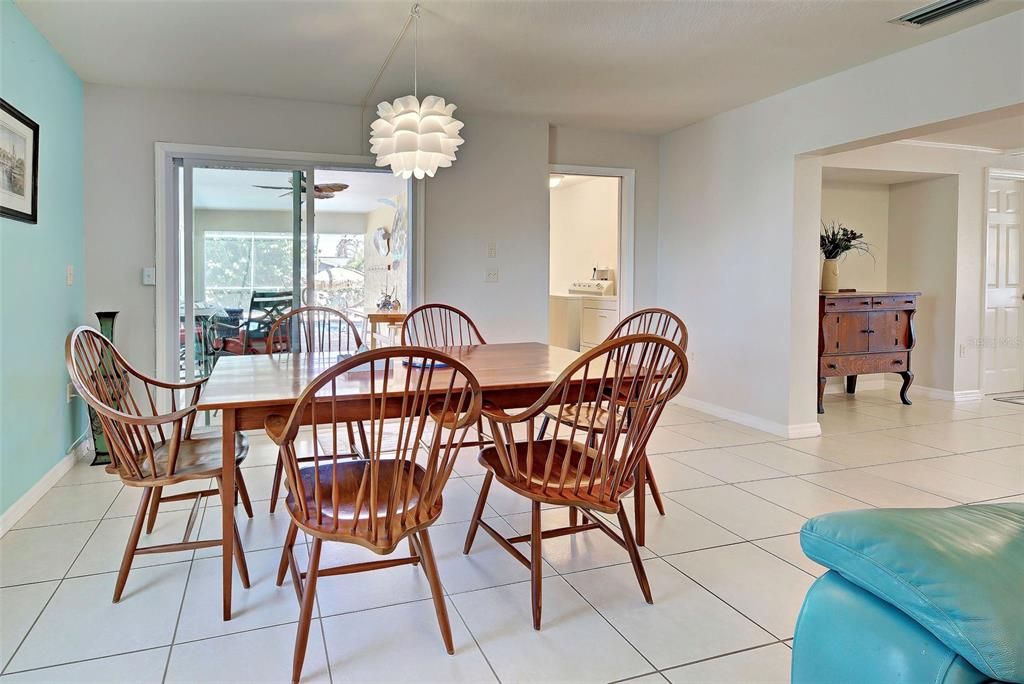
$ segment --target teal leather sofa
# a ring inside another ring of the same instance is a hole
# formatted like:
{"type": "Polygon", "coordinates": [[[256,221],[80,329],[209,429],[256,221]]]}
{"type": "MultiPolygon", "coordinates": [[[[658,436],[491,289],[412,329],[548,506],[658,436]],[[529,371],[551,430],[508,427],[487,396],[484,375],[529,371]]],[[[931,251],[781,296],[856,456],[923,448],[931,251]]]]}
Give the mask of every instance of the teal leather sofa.
{"type": "Polygon", "coordinates": [[[800,613],[793,644],[792,681],[796,684],[887,683],[968,684],[997,681],[1024,684],[1024,503],[928,509],[879,509],[839,512],[810,519],[801,530],[801,546],[808,557],[829,569],[809,590],[800,613]]]}

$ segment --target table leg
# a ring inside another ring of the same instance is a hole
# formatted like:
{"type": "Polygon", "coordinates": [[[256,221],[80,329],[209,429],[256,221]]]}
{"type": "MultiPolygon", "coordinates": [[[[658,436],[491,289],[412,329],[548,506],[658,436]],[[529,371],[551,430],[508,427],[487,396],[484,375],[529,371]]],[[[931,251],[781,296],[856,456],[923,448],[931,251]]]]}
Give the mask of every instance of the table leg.
{"type": "Polygon", "coordinates": [[[369,323],[370,328],[369,343],[369,348],[372,349],[376,348],[377,322],[371,320],[369,323]]]}
{"type": "Polygon", "coordinates": [[[233,576],[233,558],[235,538],[234,527],[235,451],[236,416],[234,409],[223,409],[222,414],[222,486],[221,490],[222,508],[222,562],[223,584],[223,620],[227,621],[231,619],[231,599],[233,576]]]}

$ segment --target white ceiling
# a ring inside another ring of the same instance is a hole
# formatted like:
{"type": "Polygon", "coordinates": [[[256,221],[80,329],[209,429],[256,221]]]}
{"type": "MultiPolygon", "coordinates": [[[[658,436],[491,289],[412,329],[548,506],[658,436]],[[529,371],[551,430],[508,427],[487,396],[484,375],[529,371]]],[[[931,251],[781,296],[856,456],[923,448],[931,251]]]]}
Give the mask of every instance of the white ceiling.
{"type": "Polygon", "coordinates": [[[827,182],[837,182],[879,185],[890,185],[917,181],[940,177],[944,174],[932,173],[852,168],[830,167],[822,167],[822,181],[827,182]]]}
{"type": "MultiPolygon", "coordinates": [[[[214,168],[200,168],[195,171],[193,182],[193,205],[199,209],[242,210],[271,210],[292,211],[292,195],[280,196],[285,190],[271,190],[253,187],[257,185],[289,187],[292,174],[286,171],[267,171],[214,168]]],[[[392,198],[402,192],[407,182],[388,173],[318,170],[314,172],[314,183],[347,183],[350,187],[329,199],[316,199],[316,212],[367,213],[381,206],[379,198],[392,198]]]]}
{"type": "MultiPolygon", "coordinates": [[[[420,93],[442,95],[468,112],[502,112],[542,117],[553,123],[659,133],[1024,7],[1024,0],[994,0],[923,29],[887,24],[888,20],[929,0],[682,0],[674,2],[578,0],[538,2],[499,0],[427,0],[421,12],[420,93]]],[[[375,0],[269,0],[184,2],[180,0],[16,0],[22,10],[86,82],[190,90],[360,104],[408,14],[410,2],[375,0]]],[[[400,48],[370,104],[407,94],[411,87],[411,40],[400,48]]]]}
{"type": "Polygon", "coordinates": [[[1001,150],[1016,150],[1024,148],[1024,116],[1013,116],[1007,118],[976,124],[916,138],[917,140],[991,148],[1001,150]]]}

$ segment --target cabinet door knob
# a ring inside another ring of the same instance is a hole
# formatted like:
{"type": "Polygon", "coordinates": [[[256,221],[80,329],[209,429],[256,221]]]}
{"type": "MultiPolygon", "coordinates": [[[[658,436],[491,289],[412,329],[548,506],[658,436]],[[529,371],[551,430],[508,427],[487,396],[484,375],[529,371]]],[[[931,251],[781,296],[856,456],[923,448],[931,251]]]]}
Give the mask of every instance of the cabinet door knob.
{"type": "Polygon", "coordinates": [[[893,366],[894,365],[898,365],[897,366],[903,365],[903,361],[899,359],[896,359],[892,361],[893,366]]]}
{"type": "Polygon", "coordinates": [[[827,302],[825,306],[832,307],[836,306],[836,303],[834,302],[827,302]]]}
{"type": "Polygon", "coordinates": [[[831,369],[835,369],[837,368],[836,364],[832,363],[828,363],[830,364],[827,364],[827,368],[831,369]]]}

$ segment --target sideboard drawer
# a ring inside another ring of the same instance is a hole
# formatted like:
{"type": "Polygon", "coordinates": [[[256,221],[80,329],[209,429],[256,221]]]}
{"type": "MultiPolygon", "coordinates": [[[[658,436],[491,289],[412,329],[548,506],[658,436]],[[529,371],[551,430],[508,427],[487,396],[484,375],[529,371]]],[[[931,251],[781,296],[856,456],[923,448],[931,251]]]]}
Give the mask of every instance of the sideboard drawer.
{"type": "Polygon", "coordinates": [[[869,296],[858,296],[856,297],[850,297],[828,298],[824,303],[824,312],[845,311],[872,310],[872,298],[869,296]]]}
{"type": "Polygon", "coordinates": [[[916,304],[915,297],[904,295],[898,296],[872,297],[872,309],[895,308],[914,308],[916,304]]]}
{"type": "Polygon", "coordinates": [[[909,357],[907,352],[898,352],[896,353],[883,353],[843,356],[829,356],[821,358],[819,372],[821,377],[829,377],[889,372],[899,372],[908,370],[909,357]]]}

